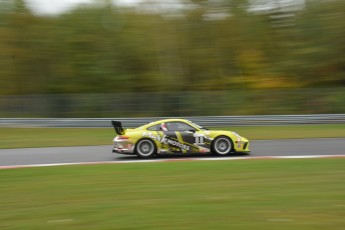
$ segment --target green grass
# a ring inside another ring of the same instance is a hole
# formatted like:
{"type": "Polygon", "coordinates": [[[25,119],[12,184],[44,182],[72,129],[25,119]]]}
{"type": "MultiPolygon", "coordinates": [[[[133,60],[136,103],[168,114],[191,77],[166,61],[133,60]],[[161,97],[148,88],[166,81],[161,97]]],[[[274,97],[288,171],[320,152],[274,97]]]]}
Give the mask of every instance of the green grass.
{"type": "Polygon", "coordinates": [[[44,147],[67,146],[99,145],[112,144],[112,140],[115,135],[113,128],[0,128],[0,133],[1,139],[0,144],[0,148],[13,148],[36,147],[44,147]]]}
{"type": "Polygon", "coordinates": [[[298,125],[276,126],[262,126],[264,127],[256,126],[250,126],[232,127],[232,131],[238,131],[242,135],[246,137],[251,140],[270,139],[281,139],[304,138],[324,138],[341,137],[345,137],[345,124],[332,124],[330,125],[326,124],[321,125],[298,125]]]}
{"type": "MultiPolygon", "coordinates": [[[[111,144],[115,134],[113,128],[0,128],[0,133],[1,139],[0,144],[0,148],[12,148],[35,147],[64,146],[93,145],[102,145],[111,144]]],[[[303,138],[312,138],[341,137],[345,137],[345,124],[339,124],[337,125],[301,125],[279,126],[251,126],[229,127],[224,127],[219,129],[236,131],[237,132],[250,140],[261,139],[303,138]]]]}
{"type": "Polygon", "coordinates": [[[287,230],[294,229],[309,230],[322,229],[343,230],[345,225],[345,158],[332,159],[255,160],[180,162],[124,164],[13,169],[1,170],[0,177],[0,230],[12,229],[133,229],[148,230],[175,229],[195,229],[199,230],[220,229],[242,229],[287,230]]]}

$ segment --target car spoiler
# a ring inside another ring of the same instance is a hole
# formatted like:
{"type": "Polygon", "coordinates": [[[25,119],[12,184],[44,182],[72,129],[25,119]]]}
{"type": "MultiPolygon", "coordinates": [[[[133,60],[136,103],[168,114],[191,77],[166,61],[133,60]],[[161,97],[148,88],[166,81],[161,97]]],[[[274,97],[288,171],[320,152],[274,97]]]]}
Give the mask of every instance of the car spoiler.
{"type": "Polygon", "coordinates": [[[119,135],[123,135],[125,133],[123,128],[121,122],[112,120],[112,125],[114,128],[115,132],[119,135]]]}

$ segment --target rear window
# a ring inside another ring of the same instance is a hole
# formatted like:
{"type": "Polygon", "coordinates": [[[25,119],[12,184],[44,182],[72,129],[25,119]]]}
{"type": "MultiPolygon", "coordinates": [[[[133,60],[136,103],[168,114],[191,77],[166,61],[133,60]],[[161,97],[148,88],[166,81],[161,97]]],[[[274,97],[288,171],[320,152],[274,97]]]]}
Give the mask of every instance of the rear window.
{"type": "Polygon", "coordinates": [[[161,129],[160,130],[161,125],[159,124],[155,125],[154,125],[147,128],[147,130],[154,131],[160,131],[161,129]]]}

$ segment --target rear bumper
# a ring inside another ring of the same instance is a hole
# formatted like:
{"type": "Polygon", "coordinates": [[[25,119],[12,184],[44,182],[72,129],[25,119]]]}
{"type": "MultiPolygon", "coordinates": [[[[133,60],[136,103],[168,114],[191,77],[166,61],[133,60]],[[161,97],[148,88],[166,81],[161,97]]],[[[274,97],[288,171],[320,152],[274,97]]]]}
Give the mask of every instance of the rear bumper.
{"type": "Polygon", "coordinates": [[[117,148],[113,148],[112,151],[114,153],[125,154],[130,155],[134,155],[134,154],[131,150],[127,149],[117,148]]]}
{"type": "Polygon", "coordinates": [[[130,143],[132,142],[119,140],[114,140],[113,143],[113,147],[112,152],[116,153],[125,154],[133,154],[134,152],[134,144],[130,143]]]}

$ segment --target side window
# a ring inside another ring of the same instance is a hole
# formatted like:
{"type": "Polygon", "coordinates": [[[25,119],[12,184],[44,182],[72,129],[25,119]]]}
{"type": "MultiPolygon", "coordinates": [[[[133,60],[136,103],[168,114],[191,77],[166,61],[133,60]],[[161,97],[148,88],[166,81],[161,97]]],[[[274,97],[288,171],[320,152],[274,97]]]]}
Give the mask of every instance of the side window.
{"type": "Polygon", "coordinates": [[[168,130],[171,131],[181,131],[196,130],[193,127],[185,123],[181,122],[168,122],[167,125],[168,130]]]}
{"type": "Polygon", "coordinates": [[[161,129],[160,130],[161,124],[156,124],[158,125],[154,125],[147,128],[147,130],[154,131],[160,131],[161,129]]]}

